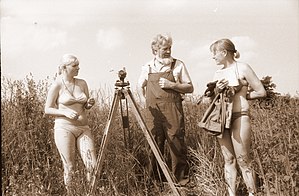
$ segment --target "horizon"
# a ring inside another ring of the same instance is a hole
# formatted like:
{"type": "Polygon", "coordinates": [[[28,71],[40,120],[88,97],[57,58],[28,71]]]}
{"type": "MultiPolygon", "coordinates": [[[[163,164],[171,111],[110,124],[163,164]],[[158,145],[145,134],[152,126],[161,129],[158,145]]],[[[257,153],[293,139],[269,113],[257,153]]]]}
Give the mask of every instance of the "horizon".
{"type": "Polygon", "coordinates": [[[198,0],[129,0],[125,1],[117,0],[75,0],[71,3],[67,0],[29,0],[25,2],[21,0],[1,0],[1,75],[14,80],[21,80],[31,73],[36,80],[43,80],[54,77],[61,56],[66,53],[76,54],[80,62],[80,71],[78,77],[86,80],[90,89],[107,88],[113,89],[119,70],[125,67],[127,72],[126,79],[130,81],[132,91],[136,89],[137,80],[141,71],[141,66],[153,58],[150,46],[150,42],[155,35],[169,33],[173,37],[172,56],[183,61],[187,67],[195,89],[194,94],[203,94],[207,83],[212,79],[214,73],[219,67],[215,63],[209,50],[210,44],[217,39],[228,38],[232,40],[242,56],[237,60],[249,64],[260,79],[266,76],[271,76],[273,83],[277,84],[276,91],[282,94],[298,95],[299,90],[298,21],[299,16],[298,1],[294,0],[263,0],[259,1],[243,0],[198,0]]]}

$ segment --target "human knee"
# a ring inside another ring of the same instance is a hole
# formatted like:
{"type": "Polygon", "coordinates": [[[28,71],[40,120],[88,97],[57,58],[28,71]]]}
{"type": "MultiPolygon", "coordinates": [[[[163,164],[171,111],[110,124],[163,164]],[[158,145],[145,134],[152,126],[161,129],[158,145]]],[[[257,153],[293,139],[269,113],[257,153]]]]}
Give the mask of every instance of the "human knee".
{"type": "Polygon", "coordinates": [[[226,165],[235,165],[236,161],[235,157],[231,155],[232,156],[224,156],[224,161],[226,165]]]}
{"type": "Polygon", "coordinates": [[[73,172],[74,168],[74,164],[70,162],[71,163],[64,163],[64,172],[68,174],[73,172]]]}
{"type": "Polygon", "coordinates": [[[238,165],[242,168],[248,168],[250,165],[250,160],[248,156],[249,155],[239,155],[237,158],[238,165]]]}

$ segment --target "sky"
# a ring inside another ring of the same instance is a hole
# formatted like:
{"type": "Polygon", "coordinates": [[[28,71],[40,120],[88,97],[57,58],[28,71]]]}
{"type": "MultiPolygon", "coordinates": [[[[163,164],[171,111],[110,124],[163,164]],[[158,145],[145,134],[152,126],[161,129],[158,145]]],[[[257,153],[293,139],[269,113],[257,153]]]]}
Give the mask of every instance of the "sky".
{"type": "Polygon", "coordinates": [[[91,90],[101,89],[110,91],[118,78],[117,74],[119,70],[125,68],[127,72],[126,80],[130,82],[131,89],[135,91],[138,78],[141,71],[141,66],[153,58],[150,45],[152,38],[158,34],[169,34],[173,37],[172,56],[183,61],[187,67],[195,88],[194,95],[202,95],[207,84],[213,77],[214,72],[221,67],[214,62],[209,47],[216,39],[227,38],[232,40],[241,55],[238,61],[248,63],[259,77],[272,76],[273,82],[277,85],[276,91],[284,94],[299,95],[299,42],[298,25],[299,13],[298,0],[135,0],[1,0],[1,75],[14,80],[24,79],[30,72],[35,80],[41,80],[52,79],[56,72],[62,55],[68,53],[74,54],[80,60],[80,69],[78,77],[86,80],[91,90]]]}

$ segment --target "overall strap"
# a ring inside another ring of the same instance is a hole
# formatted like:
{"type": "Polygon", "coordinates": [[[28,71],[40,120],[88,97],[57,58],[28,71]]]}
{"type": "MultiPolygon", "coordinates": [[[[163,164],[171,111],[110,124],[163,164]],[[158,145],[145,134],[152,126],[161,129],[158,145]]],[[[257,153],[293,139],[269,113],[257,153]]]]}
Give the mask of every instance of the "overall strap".
{"type": "Polygon", "coordinates": [[[148,73],[152,73],[152,69],[149,63],[148,66],[149,70],[148,73]]]}
{"type": "MultiPolygon", "coordinates": [[[[176,61],[176,59],[173,59],[170,69],[172,71],[174,68],[176,61]]],[[[148,66],[149,70],[148,73],[152,73],[152,68],[149,63],[148,66]]]]}
{"type": "Polygon", "coordinates": [[[173,59],[173,61],[171,65],[171,70],[173,70],[176,62],[176,59],[173,59]]]}

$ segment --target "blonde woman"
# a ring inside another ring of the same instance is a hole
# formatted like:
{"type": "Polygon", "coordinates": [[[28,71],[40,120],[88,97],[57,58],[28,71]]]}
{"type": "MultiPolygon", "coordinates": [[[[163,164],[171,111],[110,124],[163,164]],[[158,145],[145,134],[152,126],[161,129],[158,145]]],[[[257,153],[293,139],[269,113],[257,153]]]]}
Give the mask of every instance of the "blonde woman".
{"type": "Polygon", "coordinates": [[[232,98],[233,107],[232,110],[232,116],[230,128],[225,130],[221,137],[217,137],[225,161],[224,168],[225,180],[227,181],[229,196],[236,196],[236,191],[237,163],[242,171],[242,175],[248,189],[249,195],[253,195],[256,191],[255,174],[251,164],[251,159],[249,155],[251,142],[251,131],[249,113],[249,104],[247,100],[266,96],[266,92],[261,82],[252,69],[248,64],[236,61],[235,58],[239,58],[240,54],[236,49],[232,41],[228,39],[221,39],[211,44],[210,49],[213,54],[213,58],[217,65],[222,65],[221,69],[217,70],[214,77],[214,81],[217,81],[216,86],[216,91],[222,91],[225,87],[230,86],[234,88],[234,94],[232,98]]]}
{"type": "Polygon", "coordinates": [[[89,180],[92,171],[96,163],[96,158],[95,154],[94,141],[88,123],[88,121],[85,110],[89,109],[95,104],[95,100],[89,97],[89,92],[87,84],[85,80],[77,78],[76,77],[79,71],[79,61],[74,55],[66,54],[62,57],[59,69],[59,75],[49,89],[45,106],[45,114],[47,114],[55,117],[54,134],[55,142],[63,163],[64,171],[64,182],[69,193],[71,191],[72,177],[74,172],[75,158],[76,157],[75,153],[77,148],[86,167],[87,171],[87,179],[89,180]]]}

